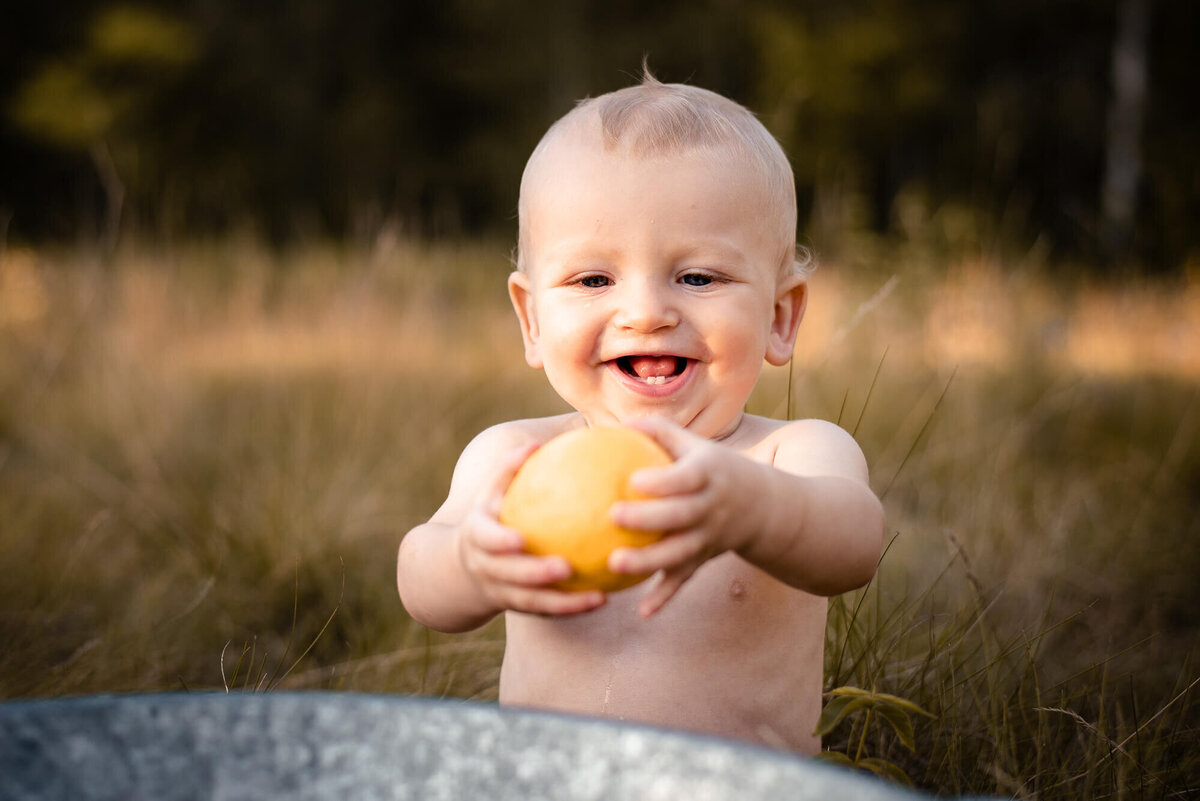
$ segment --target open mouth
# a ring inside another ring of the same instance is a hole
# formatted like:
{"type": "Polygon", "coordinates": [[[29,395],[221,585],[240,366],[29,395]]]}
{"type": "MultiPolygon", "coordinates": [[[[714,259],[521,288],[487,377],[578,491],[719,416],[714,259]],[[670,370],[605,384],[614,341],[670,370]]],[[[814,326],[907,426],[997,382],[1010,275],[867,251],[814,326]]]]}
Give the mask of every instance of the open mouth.
{"type": "Polygon", "coordinates": [[[685,357],[670,356],[635,355],[619,357],[616,363],[621,372],[633,379],[652,386],[667,384],[676,379],[686,371],[689,362],[685,357]]]}

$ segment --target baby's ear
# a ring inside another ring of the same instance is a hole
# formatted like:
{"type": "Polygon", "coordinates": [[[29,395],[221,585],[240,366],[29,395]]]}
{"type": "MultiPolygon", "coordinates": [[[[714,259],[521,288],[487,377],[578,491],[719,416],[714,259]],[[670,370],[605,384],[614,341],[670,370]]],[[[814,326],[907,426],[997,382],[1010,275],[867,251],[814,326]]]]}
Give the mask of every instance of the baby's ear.
{"type": "Polygon", "coordinates": [[[526,361],[532,367],[540,369],[543,365],[539,347],[540,330],[538,325],[531,282],[527,273],[518,270],[511,273],[508,279],[508,287],[511,301],[520,323],[525,350],[526,361]]]}
{"type": "Polygon", "coordinates": [[[775,366],[782,366],[788,363],[792,355],[798,327],[803,317],[807,301],[807,282],[804,274],[792,274],[782,279],[779,283],[767,345],[766,358],[767,362],[775,366]]]}

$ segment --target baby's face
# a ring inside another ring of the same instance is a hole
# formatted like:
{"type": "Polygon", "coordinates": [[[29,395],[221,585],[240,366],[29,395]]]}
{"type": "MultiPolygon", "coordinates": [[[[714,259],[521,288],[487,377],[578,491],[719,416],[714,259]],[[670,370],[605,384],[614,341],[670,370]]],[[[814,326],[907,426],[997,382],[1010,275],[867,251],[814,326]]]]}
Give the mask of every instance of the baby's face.
{"type": "Polygon", "coordinates": [[[653,414],[665,416],[705,437],[721,437],[734,430],[765,360],[777,364],[787,363],[804,303],[803,279],[787,272],[776,226],[769,218],[765,191],[751,170],[731,157],[699,153],[650,158],[605,152],[599,144],[557,142],[525,187],[524,271],[512,275],[509,289],[522,326],[528,363],[544,369],[554,389],[593,425],[620,422],[653,414]]]}

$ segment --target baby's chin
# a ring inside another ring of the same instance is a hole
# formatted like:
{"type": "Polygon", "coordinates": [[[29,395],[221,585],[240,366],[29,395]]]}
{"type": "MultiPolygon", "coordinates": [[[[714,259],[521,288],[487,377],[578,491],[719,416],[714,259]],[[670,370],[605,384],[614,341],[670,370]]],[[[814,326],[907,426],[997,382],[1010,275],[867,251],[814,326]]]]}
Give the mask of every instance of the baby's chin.
{"type": "Polygon", "coordinates": [[[709,440],[722,440],[733,434],[741,424],[744,414],[739,410],[733,417],[725,416],[719,417],[702,412],[671,413],[667,410],[643,409],[617,411],[607,410],[593,410],[579,412],[589,427],[620,425],[628,425],[639,420],[654,418],[665,419],[695,435],[709,440]]]}

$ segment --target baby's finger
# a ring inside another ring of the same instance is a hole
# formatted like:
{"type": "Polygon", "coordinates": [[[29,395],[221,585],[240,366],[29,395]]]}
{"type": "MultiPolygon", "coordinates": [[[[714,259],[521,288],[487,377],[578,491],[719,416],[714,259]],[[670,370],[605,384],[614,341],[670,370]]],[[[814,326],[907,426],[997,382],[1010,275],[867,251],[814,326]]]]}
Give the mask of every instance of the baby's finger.
{"type": "Polygon", "coordinates": [[[629,420],[629,426],[646,434],[656,441],[670,454],[673,459],[678,459],[689,450],[699,444],[706,442],[703,438],[696,436],[677,424],[663,417],[654,416],[629,420]]]}
{"type": "Polygon", "coordinates": [[[644,618],[649,618],[658,612],[674,595],[691,574],[672,573],[666,572],[660,574],[649,590],[639,601],[637,610],[639,615],[644,618]]]}
{"type": "Polygon", "coordinates": [[[577,592],[565,592],[548,589],[513,589],[507,594],[505,607],[514,611],[547,616],[558,616],[579,614],[594,610],[606,603],[606,596],[599,591],[577,592]]]}
{"type": "Polygon", "coordinates": [[[706,546],[706,540],[699,531],[669,535],[657,543],[639,548],[618,548],[611,553],[607,563],[610,570],[616,573],[627,574],[647,574],[660,570],[677,568],[688,563],[698,564],[706,546]]]}
{"type": "Polygon", "coordinates": [[[466,523],[465,530],[470,546],[491,554],[508,554],[520,552],[524,549],[524,540],[518,531],[503,525],[487,514],[476,511],[466,523]]]}
{"type": "Polygon", "coordinates": [[[514,555],[483,556],[478,563],[478,572],[493,583],[533,588],[541,587],[568,578],[573,571],[564,558],[552,556],[546,557],[519,554],[514,555]]]}
{"type": "Polygon", "coordinates": [[[491,482],[484,488],[482,495],[489,510],[494,515],[498,515],[503,498],[517,471],[533,452],[539,447],[537,443],[532,443],[512,449],[499,462],[497,471],[494,475],[491,482]]]}
{"type": "Polygon", "coordinates": [[[702,520],[706,506],[706,499],[699,495],[678,496],[635,501],[624,501],[613,504],[610,510],[611,519],[619,526],[640,531],[661,531],[674,532],[687,529],[702,520]]]}
{"type": "Polygon", "coordinates": [[[681,460],[665,466],[641,468],[630,475],[630,488],[647,495],[658,496],[678,495],[698,493],[708,485],[708,475],[695,461],[681,460]]]}

